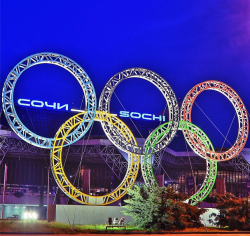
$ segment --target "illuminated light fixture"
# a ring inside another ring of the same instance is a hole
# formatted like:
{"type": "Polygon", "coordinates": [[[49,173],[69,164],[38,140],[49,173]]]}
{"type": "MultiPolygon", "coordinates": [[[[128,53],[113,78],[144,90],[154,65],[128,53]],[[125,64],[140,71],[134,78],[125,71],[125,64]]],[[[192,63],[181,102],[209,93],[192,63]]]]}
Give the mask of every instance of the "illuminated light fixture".
{"type": "Polygon", "coordinates": [[[37,219],[38,216],[37,213],[33,212],[32,214],[32,218],[35,219],[37,219]]]}
{"type": "Polygon", "coordinates": [[[35,212],[24,212],[23,218],[26,219],[32,220],[36,220],[38,218],[38,214],[35,212]]]}
{"type": "Polygon", "coordinates": [[[24,219],[27,219],[28,217],[28,213],[26,212],[24,212],[24,219]]]}

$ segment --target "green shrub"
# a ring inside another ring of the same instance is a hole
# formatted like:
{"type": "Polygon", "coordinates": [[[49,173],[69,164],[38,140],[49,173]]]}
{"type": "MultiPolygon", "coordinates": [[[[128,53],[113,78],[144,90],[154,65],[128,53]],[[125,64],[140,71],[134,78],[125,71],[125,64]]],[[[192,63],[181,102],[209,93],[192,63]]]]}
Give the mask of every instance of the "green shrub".
{"type": "Polygon", "coordinates": [[[128,194],[130,197],[130,199],[124,201],[128,204],[124,206],[125,210],[122,212],[126,215],[133,217],[134,223],[140,227],[153,229],[157,230],[162,229],[168,230],[177,229],[183,229],[191,227],[199,227],[203,226],[200,221],[200,215],[207,210],[199,209],[195,206],[190,205],[182,202],[185,198],[182,194],[175,192],[172,187],[160,187],[156,186],[152,187],[140,186],[142,187],[136,186],[128,190],[128,194]]]}

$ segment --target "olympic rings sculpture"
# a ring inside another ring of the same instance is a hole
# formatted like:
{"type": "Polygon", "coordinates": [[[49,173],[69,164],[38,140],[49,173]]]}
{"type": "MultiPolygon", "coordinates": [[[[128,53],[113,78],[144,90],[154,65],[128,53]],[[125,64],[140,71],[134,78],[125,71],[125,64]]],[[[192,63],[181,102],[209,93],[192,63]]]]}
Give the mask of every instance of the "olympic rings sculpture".
{"type": "Polygon", "coordinates": [[[164,79],[154,72],[141,68],[131,68],[118,73],[111,78],[105,86],[101,94],[99,102],[99,111],[96,110],[96,96],[93,84],[87,74],[77,63],[65,56],[55,53],[50,53],[46,52],[32,55],[24,59],[13,68],[5,81],[2,94],[3,110],[10,126],[18,136],[30,144],[38,147],[51,149],[51,163],[53,175],[58,185],[65,194],[79,203],[93,205],[105,205],[116,201],[126,194],[128,188],[132,187],[136,179],[139,169],[140,158],[141,160],[141,170],[146,185],[148,186],[157,184],[152,167],[152,155],[157,152],[165,148],[173,139],[178,129],[182,131],[187,142],[193,151],[199,156],[205,159],[207,168],[206,175],[203,183],[199,190],[186,201],[193,205],[203,200],[209,193],[212,189],[216,178],[217,170],[217,161],[224,161],[229,160],[237,156],[244,147],[248,138],[249,128],[249,124],[246,107],[237,93],[230,87],[224,83],[212,80],[201,83],[195,86],[189,91],[184,100],[180,112],[175,94],[170,86],[164,79]],[[54,139],[39,136],[28,129],[21,121],[16,113],[14,105],[14,90],[17,80],[24,71],[32,66],[46,63],[53,64],[68,70],[77,80],[82,88],[85,98],[85,111],[78,114],[67,120],[59,129],[56,134],[54,139]],[[117,188],[107,195],[97,197],[85,194],[74,187],[68,179],[64,171],[62,163],[62,147],[72,144],[84,136],[89,129],[94,120],[100,121],[104,131],[108,138],[115,146],[128,154],[128,168],[125,177],[117,188]],[[143,146],[138,146],[135,138],[129,128],[119,119],[110,113],[110,103],[112,95],[115,89],[122,81],[134,77],[144,79],[152,83],[160,90],[164,97],[168,106],[169,116],[169,121],[155,129],[147,138],[143,146]],[[234,144],[228,151],[221,153],[215,152],[212,143],[204,132],[199,128],[191,123],[191,113],[193,104],[197,96],[203,91],[208,89],[218,91],[227,97],[235,108],[239,124],[238,136],[234,144]]]}

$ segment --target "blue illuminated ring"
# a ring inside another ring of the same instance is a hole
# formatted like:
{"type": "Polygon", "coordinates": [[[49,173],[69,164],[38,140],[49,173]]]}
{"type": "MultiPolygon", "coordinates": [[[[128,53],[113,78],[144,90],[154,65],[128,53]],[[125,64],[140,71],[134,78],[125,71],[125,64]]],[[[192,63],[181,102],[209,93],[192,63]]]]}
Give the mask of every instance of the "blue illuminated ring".
{"type": "Polygon", "coordinates": [[[10,126],[18,136],[27,142],[35,146],[43,148],[53,148],[54,138],[48,138],[40,136],[36,134],[31,131],[22,123],[17,114],[14,105],[14,89],[18,79],[23,72],[27,69],[33,66],[41,64],[51,64],[59,66],[67,70],[76,78],[80,85],[83,91],[85,98],[85,105],[87,113],[83,115],[82,119],[84,120],[76,129],[67,136],[64,146],[70,145],[78,140],[85,135],[94,120],[95,115],[96,111],[96,96],[93,84],[89,77],[82,67],[68,57],[55,53],[46,52],[42,53],[38,53],[30,56],[24,59],[15,66],[8,75],[5,81],[2,93],[3,110],[5,114],[7,120],[10,126]]]}

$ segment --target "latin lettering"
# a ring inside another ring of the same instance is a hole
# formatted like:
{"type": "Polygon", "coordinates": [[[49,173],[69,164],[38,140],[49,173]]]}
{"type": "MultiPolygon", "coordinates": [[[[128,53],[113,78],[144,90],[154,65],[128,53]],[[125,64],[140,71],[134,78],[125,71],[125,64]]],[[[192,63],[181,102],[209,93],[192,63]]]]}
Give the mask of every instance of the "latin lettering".
{"type": "Polygon", "coordinates": [[[43,107],[44,105],[45,104],[41,101],[36,100],[32,100],[31,102],[31,106],[38,107],[43,107]]]}
{"type": "Polygon", "coordinates": [[[152,117],[151,119],[152,115],[151,114],[143,113],[142,115],[142,119],[148,120],[152,120],[152,117]]]}
{"type": "Polygon", "coordinates": [[[159,119],[157,120],[162,121],[162,119],[161,115],[158,117],[154,115],[153,116],[153,120],[159,119]]]}
{"type": "Polygon", "coordinates": [[[140,119],[141,117],[141,113],[137,112],[131,112],[130,115],[130,117],[136,119],[140,119]]]}
{"type": "Polygon", "coordinates": [[[120,111],[120,117],[129,117],[129,112],[127,111],[120,111]]]}
{"type": "Polygon", "coordinates": [[[161,115],[157,116],[153,114],[145,113],[142,114],[138,112],[121,111],[119,113],[120,118],[121,117],[130,117],[134,119],[139,119],[141,118],[145,120],[155,120],[164,121],[165,123],[166,117],[167,116],[161,115]]]}
{"type": "Polygon", "coordinates": [[[30,102],[29,104],[30,100],[28,99],[18,99],[18,104],[22,106],[30,106],[30,102]],[[29,103],[24,103],[24,102],[28,102],[29,103]]]}
{"type": "Polygon", "coordinates": [[[130,114],[131,118],[133,118],[137,119],[141,118],[141,114],[137,112],[131,112],[130,114]]]}

